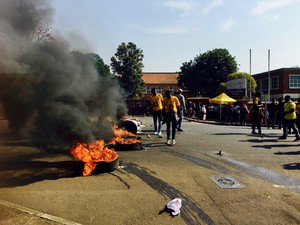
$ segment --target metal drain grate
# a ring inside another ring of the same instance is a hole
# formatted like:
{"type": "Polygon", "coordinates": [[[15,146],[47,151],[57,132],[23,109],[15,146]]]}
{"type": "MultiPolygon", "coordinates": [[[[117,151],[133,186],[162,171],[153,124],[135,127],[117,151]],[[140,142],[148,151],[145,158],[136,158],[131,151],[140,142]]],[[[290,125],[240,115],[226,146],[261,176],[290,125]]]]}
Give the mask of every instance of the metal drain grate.
{"type": "Polygon", "coordinates": [[[246,187],[234,178],[229,176],[210,176],[210,177],[214,182],[216,184],[221,188],[224,189],[233,189],[244,188],[246,187]]]}

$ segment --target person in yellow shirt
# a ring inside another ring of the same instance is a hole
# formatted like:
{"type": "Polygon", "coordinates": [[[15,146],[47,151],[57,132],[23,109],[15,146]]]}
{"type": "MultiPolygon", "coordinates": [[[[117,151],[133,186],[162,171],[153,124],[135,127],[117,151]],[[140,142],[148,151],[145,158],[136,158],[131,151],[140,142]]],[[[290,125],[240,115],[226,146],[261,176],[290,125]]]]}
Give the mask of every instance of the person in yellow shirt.
{"type": "Polygon", "coordinates": [[[162,116],[163,102],[163,98],[162,94],[158,93],[157,92],[155,88],[152,88],[151,91],[152,94],[150,98],[151,103],[152,107],[152,111],[154,127],[154,134],[159,136],[162,137],[161,129],[162,123],[162,116]]]}
{"type": "Polygon", "coordinates": [[[165,122],[166,122],[167,143],[167,145],[172,145],[176,144],[175,138],[176,134],[177,124],[177,114],[180,110],[179,105],[180,107],[180,103],[177,97],[176,96],[172,96],[170,90],[166,90],[166,96],[163,101],[164,113],[163,112],[165,122]],[[172,127],[172,144],[170,139],[171,131],[171,125],[172,127]]]}
{"type": "Polygon", "coordinates": [[[282,136],[278,139],[286,139],[287,137],[287,129],[290,128],[291,128],[293,132],[296,136],[296,139],[293,141],[297,141],[300,140],[299,135],[299,133],[295,126],[295,123],[297,118],[296,111],[295,112],[296,106],[295,104],[292,100],[291,102],[291,97],[288,95],[285,96],[284,112],[284,116],[283,131],[283,136],[282,136]]]}
{"type": "Polygon", "coordinates": [[[296,107],[296,115],[297,117],[296,122],[296,126],[298,130],[299,133],[300,131],[300,98],[298,98],[297,101],[298,103],[296,107]]]}

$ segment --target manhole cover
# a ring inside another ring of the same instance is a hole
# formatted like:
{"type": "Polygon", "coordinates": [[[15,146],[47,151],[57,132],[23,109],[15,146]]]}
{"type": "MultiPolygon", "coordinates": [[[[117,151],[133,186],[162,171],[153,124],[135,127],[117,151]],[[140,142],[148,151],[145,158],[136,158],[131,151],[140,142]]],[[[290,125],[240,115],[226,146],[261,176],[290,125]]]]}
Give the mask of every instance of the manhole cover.
{"type": "Polygon", "coordinates": [[[244,188],[246,187],[234,178],[229,176],[210,176],[210,177],[214,182],[215,183],[221,188],[234,189],[240,188],[244,188]]]}

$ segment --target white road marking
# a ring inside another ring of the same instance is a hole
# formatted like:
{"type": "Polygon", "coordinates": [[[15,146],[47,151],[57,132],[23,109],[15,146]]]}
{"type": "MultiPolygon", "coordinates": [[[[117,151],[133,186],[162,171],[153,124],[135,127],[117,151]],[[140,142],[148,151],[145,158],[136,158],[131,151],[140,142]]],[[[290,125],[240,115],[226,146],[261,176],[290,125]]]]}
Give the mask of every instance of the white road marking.
{"type": "Polygon", "coordinates": [[[60,223],[66,225],[81,225],[81,224],[71,221],[55,216],[45,213],[35,210],[22,206],[9,202],[5,201],[0,199],[0,204],[1,204],[8,207],[19,210],[20,211],[27,213],[31,215],[46,219],[52,221],[60,223]]]}

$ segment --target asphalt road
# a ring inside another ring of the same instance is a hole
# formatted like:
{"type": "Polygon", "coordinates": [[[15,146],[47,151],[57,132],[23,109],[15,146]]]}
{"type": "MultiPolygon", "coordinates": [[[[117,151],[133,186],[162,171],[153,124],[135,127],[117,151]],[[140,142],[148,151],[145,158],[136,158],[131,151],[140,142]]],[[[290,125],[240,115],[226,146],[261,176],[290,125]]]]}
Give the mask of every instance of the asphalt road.
{"type": "Polygon", "coordinates": [[[96,174],[88,177],[79,176],[78,162],[71,157],[42,152],[23,140],[12,140],[6,130],[7,126],[5,121],[0,121],[0,152],[1,156],[0,173],[0,224],[98,224],[103,225],[168,224],[239,224],[300,224],[300,147],[298,142],[293,142],[294,136],[282,141],[276,141],[283,131],[263,128],[264,136],[253,136],[249,126],[230,126],[184,121],[183,126],[184,132],[177,132],[176,145],[168,147],[165,143],[166,139],[153,135],[152,117],[138,117],[142,124],[142,134],[139,135],[143,144],[143,150],[127,151],[118,151],[120,158],[120,167],[112,172],[96,174]],[[182,202],[181,213],[174,218],[164,206],[174,198],[180,198],[182,202]]]}

